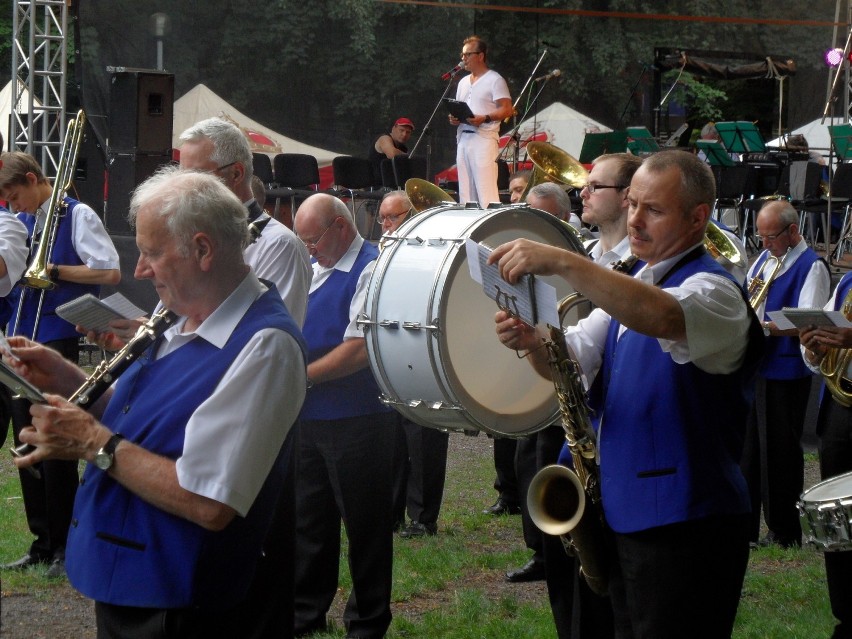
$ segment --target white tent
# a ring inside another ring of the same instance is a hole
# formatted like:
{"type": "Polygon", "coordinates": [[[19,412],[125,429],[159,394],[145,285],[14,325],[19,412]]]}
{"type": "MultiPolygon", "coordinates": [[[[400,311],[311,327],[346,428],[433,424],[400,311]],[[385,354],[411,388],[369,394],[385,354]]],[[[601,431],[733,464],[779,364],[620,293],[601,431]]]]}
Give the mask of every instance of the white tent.
{"type": "Polygon", "coordinates": [[[173,148],[179,148],[180,144],[179,137],[182,132],[198,121],[212,117],[221,117],[233,123],[240,128],[249,140],[253,152],[260,152],[272,155],[279,153],[300,153],[315,156],[320,167],[330,166],[334,157],[343,154],[301,143],[260,124],[239,111],[218,95],[203,84],[198,84],[174,103],[173,148]]]}
{"type": "MultiPolygon", "coordinates": [[[[568,106],[559,102],[555,102],[541,111],[536,115],[522,122],[518,130],[521,152],[528,141],[546,141],[565,151],[575,158],[579,158],[586,133],[610,132],[611,129],[568,106]]],[[[511,143],[508,135],[503,135],[500,141],[501,148],[511,143]]]]}
{"type": "MultiPolygon", "coordinates": [[[[828,155],[831,141],[828,126],[831,125],[842,124],[847,122],[846,118],[837,117],[833,118],[826,118],[824,123],[821,123],[822,118],[817,119],[802,126],[790,132],[790,135],[800,134],[804,136],[808,143],[809,148],[819,151],[824,155],[828,155]]],[[[776,147],[783,147],[785,143],[786,137],[782,137],[771,140],[766,143],[767,146],[776,147]]]]}
{"type": "MultiPolygon", "coordinates": [[[[12,80],[9,80],[0,92],[0,131],[2,131],[4,142],[3,148],[9,148],[9,142],[8,138],[10,121],[10,117],[13,111],[22,114],[29,113],[29,93],[26,87],[19,80],[19,102],[16,108],[12,103],[12,80]]],[[[36,97],[33,104],[40,106],[40,102],[36,97]]]]}

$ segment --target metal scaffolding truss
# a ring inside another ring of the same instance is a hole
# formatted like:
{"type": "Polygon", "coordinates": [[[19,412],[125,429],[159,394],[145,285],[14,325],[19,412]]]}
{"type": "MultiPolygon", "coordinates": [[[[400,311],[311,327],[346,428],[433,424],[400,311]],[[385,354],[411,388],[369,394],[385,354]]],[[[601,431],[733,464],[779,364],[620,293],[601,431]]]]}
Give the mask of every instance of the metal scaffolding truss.
{"type": "Polygon", "coordinates": [[[9,148],[29,153],[38,159],[47,177],[55,176],[66,125],[67,25],[70,0],[14,0],[13,29],[12,74],[18,81],[12,84],[13,117],[10,126],[10,141],[9,148]]]}

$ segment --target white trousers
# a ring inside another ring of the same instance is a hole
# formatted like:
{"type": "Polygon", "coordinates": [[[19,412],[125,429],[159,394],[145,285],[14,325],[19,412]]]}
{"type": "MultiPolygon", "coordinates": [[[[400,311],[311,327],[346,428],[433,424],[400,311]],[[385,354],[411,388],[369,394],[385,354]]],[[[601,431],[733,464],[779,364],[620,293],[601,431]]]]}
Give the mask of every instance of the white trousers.
{"type": "Polygon", "coordinates": [[[484,137],[475,132],[462,132],[459,137],[457,149],[457,166],[459,185],[459,198],[461,203],[472,202],[478,202],[482,208],[486,208],[491,202],[500,202],[497,184],[498,168],[496,161],[499,149],[497,139],[484,137]]]}

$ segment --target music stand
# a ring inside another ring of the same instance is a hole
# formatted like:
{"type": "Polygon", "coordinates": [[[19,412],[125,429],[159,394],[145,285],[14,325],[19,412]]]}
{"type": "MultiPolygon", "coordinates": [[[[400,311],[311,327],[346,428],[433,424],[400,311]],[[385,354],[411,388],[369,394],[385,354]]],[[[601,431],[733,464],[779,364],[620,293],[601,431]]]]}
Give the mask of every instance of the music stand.
{"type": "Polygon", "coordinates": [[[628,136],[627,148],[635,155],[654,153],[661,149],[657,141],[646,127],[627,127],[626,132],[628,136]]]}
{"type": "Polygon", "coordinates": [[[703,151],[709,164],[713,166],[734,166],[736,163],[730,157],[728,152],[720,142],[713,140],[696,140],[696,147],[701,151],[703,151]]]}
{"type": "Polygon", "coordinates": [[[605,154],[616,153],[621,153],[627,151],[627,131],[622,130],[603,133],[587,133],[585,136],[579,159],[580,164],[590,164],[598,157],[605,154]]]}
{"type": "Polygon", "coordinates": [[[759,131],[753,122],[746,121],[738,121],[734,122],[720,122],[716,124],[716,128],[720,136],[722,144],[731,153],[741,153],[762,152],[766,151],[765,143],[759,131]]]}
{"type": "Polygon", "coordinates": [[[852,125],[848,124],[840,124],[838,125],[829,125],[828,128],[830,135],[832,144],[838,157],[841,161],[845,161],[850,158],[850,154],[852,154],[852,125]]]}

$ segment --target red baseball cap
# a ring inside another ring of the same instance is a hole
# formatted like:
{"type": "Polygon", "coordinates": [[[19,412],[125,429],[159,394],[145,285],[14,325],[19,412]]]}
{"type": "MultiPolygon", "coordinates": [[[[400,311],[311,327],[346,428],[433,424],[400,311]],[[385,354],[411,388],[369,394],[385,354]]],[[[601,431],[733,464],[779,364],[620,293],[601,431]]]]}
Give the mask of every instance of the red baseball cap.
{"type": "Polygon", "coordinates": [[[404,117],[398,119],[394,124],[394,126],[398,126],[407,127],[413,131],[415,127],[413,122],[409,119],[404,117]]]}

